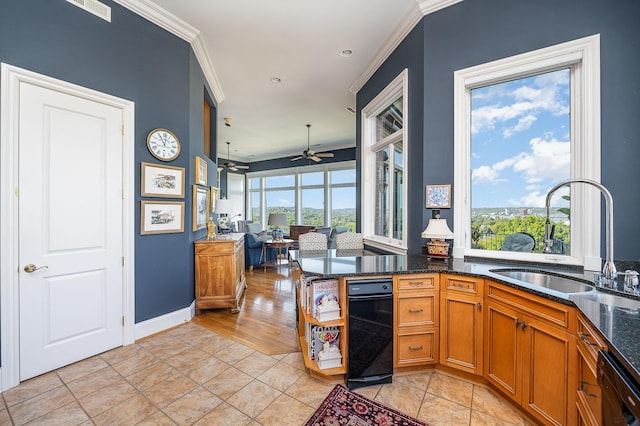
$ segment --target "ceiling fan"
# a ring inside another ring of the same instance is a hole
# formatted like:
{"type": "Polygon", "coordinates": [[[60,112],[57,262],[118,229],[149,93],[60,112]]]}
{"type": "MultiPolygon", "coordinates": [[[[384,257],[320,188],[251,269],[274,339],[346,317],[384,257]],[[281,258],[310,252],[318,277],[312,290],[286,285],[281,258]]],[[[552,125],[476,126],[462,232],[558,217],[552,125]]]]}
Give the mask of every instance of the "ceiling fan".
{"type": "Polygon", "coordinates": [[[294,161],[305,158],[310,159],[316,162],[320,162],[323,158],[321,157],[328,158],[334,157],[334,154],[330,152],[320,152],[318,153],[310,149],[310,129],[311,125],[307,123],[308,135],[308,145],[307,149],[303,151],[302,155],[292,158],[291,161],[294,161]]]}
{"type": "Polygon", "coordinates": [[[224,163],[224,166],[228,169],[232,171],[236,171],[240,169],[249,169],[249,165],[237,165],[234,163],[230,161],[229,150],[229,148],[230,142],[226,142],[228,150],[227,148],[228,153],[227,158],[227,162],[224,163]]]}

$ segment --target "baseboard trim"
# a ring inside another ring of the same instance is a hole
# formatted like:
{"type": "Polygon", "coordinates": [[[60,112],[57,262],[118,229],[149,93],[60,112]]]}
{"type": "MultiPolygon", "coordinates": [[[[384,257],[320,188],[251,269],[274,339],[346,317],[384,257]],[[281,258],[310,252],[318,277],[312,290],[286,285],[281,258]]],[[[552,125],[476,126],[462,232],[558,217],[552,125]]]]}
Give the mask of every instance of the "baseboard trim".
{"type": "Polygon", "coordinates": [[[134,339],[137,340],[182,324],[191,321],[195,314],[195,300],[190,306],[176,311],[172,312],[135,324],[134,329],[134,339]]]}

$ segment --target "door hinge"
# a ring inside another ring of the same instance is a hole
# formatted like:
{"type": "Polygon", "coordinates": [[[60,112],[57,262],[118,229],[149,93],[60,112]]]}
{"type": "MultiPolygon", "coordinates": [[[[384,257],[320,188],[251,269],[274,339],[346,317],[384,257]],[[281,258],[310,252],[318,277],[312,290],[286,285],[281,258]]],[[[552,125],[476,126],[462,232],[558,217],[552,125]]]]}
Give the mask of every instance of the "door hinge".
{"type": "Polygon", "coordinates": [[[121,320],[122,324],[122,327],[126,326],[125,325],[125,316],[122,316],[122,322],[121,320]]]}
{"type": "Polygon", "coordinates": [[[123,123],[121,126],[121,132],[124,137],[125,134],[125,126],[123,123]]]}
{"type": "Polygon", "coordinates": [[[125,191],[123,188],[121,191],[121,195],[122,199],[125,199],[125,191]]]}
{"type": "Polygon", "coordinates": [[[121,259],[122,261],[122,266],[126,265],[125,264],[125,259],[123,255],[121,259]]]}
{"type": "Polygon", "coordinates": [[[14,193],[16,197],[19,197],[19,187],[17,187],[14,189],[14,193]]]}

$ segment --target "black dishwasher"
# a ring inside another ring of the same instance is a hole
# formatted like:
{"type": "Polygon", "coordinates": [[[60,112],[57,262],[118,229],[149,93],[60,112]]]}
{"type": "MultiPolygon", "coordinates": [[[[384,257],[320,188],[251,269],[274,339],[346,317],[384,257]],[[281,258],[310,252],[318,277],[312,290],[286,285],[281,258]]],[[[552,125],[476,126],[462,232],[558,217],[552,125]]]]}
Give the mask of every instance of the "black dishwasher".
{"type": "Polygon", "coordinates": [[[352,389],[376,384],[391,383],[393,371],[393,284],[391,278],[386,279],[373,279],[351,280],[347,281],[347,287],[348,313],[347,318],[348,352],[347,388],[352,389]]]}

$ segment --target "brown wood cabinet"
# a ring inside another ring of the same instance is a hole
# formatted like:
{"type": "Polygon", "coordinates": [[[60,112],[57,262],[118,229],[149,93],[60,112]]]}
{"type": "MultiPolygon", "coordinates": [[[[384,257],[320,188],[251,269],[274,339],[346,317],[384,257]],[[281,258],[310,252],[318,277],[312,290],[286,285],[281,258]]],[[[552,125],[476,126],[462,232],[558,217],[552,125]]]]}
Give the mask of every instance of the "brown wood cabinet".
{"type": "Polygon", "coordinates": [[[438,328],[439,312],[439,302],[438,298],[439,288],[439,274],[430,274],[404,275],[394,276],[394,367],[415,366],[438,363],[438,356],[439,332],[438,328]]]}
{"type": "Polygon", "coordinates": [[[477,375],[483,375],[483,306],[484,280],[480,278],[461,276],[449,274],[441,274],[440,281],[440,364],[445,365],[477,375]]]}
{"type": "Polygon", "coordinates": [[[597,355],[599,350],[607,350],[607,346],[604,339],[583,315],[579,313],[577,317],[577,337],[576,341],[577,357],[576,407],[578,419],[578,424],[583,425],[596,426],[602,424],[602,394],[601,389],[597,382],[597,355]]]}
{"type": "Polygon", "coordinates": [[[487,300],[485,314],[485,378],[537,419],[546,424],[569,425],[576,424],[575,397],[574,392],[576,352],[574,335],[576,327],[575,310],[568,306],[550,301],[489,280],[485,280],[487,300]]]}
{"type": "Polygon", "coordinates": [[[239,312],[239,301],[246,286],[244,254],[244,234],[229,234],[212,241],[200,240],[195,242],[195,312],[198,316],[201,309],[221,308],[230,307],[233,314],[239,312]]]}

